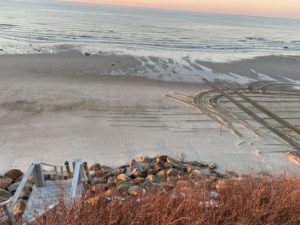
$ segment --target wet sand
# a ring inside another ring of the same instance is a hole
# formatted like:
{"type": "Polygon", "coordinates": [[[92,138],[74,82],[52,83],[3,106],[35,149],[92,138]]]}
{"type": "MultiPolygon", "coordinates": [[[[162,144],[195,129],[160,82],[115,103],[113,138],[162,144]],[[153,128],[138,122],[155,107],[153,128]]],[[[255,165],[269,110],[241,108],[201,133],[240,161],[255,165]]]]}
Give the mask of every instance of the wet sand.
{"type": "Polygon", "coordinates": [[[263,56],[245,60],[237,61],[226,63],[221,63],[201,62],[201,64],[210,68],[217,72],[222,73],[233,73],[241,75],[250,78],[257,77],[257,74],[261,74],[267,76],[269,76],[264,79],[272,78],[278,80],[286,80],[285,78],[296,80],[300,81],[300,73],[299,75],[300,67],[300,56],[277,56],[263,56]]]}

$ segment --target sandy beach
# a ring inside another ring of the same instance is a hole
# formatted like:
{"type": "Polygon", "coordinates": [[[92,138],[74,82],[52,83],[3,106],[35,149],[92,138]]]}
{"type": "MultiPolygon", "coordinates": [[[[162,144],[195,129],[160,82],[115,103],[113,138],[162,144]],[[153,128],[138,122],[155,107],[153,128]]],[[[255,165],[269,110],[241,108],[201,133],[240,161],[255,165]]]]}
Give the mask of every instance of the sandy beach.
{"type": "MultiPolygon", "coordinates": [[[[89,162],[101,162],[112,166],[127,162],[131,158],[141,155],[167,154],[177,158],[184,154],[189,159],[218,163],[221,170],[230,170],[243,171],[252,169],[259,170],[284,170],[298,168],[290,162],[284,153],[257,154],[257,146],[245,145],[241,146],[241,139],[232,134],[229,130],[221,129],[219,124],[187,105],[171,100],[165,96],[178,92],[195,96],[197,93],[210,89],[203,83],[192,83],[150,80],[143,77],[123,75],[110,76],[100,75],[115,66],[129,68],[134,70],[135,63],[130,57],[96,56],[84,56],[78,53],[66,53],[57,55],[0,55],[1,80],[0,87],[0,123],[1,129],[0,138],[1,172],[13,167],[25,170],[31,161],[38,160],[55,164],[61,164],[66,160],[79,158],[89,162]]],[[[249,60],[248,65],[245,61],[233,63],[233,67],[214,64],[215,68],[224,68],[219,72],[226,73],[231,67],[233,72],[239,71],[240,76],[245,75],[254,80],[259,78],[254,74],[250,77],[249,70],[255,68],[255,60],[249,60]]],[[[274,60],[265,59],[269,74],[280,74],[285,68],[287,73],[291,71],[290,62],[282,60],[282,64],[278,67],[273,67],[274,60]],[[281,71],[276,72],[279,67],[281,71]]],[[[300,65],[296,63],[298,58],[294,57],[293,71],[289,79],[296,79],[296,70],[300,65]]],[[[279,150],[285,151],[286,146],[281,146],[279,150]]],[[[258,65],[258,72],[262,61],[263,57],[258,65]]]]}
{"type": "Polygon", "coordinates": [[[300,28],[300,4],[293,0],[271,2],[250,0],[222,1],[207,0],[195,1],[73,0],[0,0],[0,224],[54,225],[75,224],[142,224],[182,225],[245,224],[300,224],[300,28]]]}

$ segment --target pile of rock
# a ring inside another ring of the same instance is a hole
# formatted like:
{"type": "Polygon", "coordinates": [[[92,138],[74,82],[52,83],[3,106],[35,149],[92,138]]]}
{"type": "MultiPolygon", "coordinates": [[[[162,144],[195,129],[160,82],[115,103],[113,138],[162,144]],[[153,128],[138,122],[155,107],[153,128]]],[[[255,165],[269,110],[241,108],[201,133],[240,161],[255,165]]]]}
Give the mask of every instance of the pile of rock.
{"type": "MultiPolygon", "coordinates": [[[[17,169],[12,169],[7,172],[3,175],[0,175],[0,203],[9,200],[14,194],[20,184],[21,181],[23,176],[23,172],[17,169]]],[[[17,217],[22,214],[25,209],[26,205],[26,201],[27,201],[31,193],[33,184],[29,182],[26,185],[17,202],[13,208],[13,212],[16,217],[17,217]]]]}
{"type": "Polygon", "coordinates": [[[98,163],[92,165],[89,169],[88,175],[90,179],[92,188],[87,192],[88,196],[91,196],[98,191],[104,191],[109,196],[116,192],[119,194],[137,195],[146,191],[153,186],[164,184],[171,187],[175,185],[177,181],[183,178],[187,178],[200,180],[204,179],[209,182],[212,182],[216,185],[224,176],[217,171],[217,166],[214,164],[201,163],[196,161],[188,162],[177,160],[165,155],[160,155],[150,158],[143,156],[135,160],[131,160],[128,164],[115,169],[106,166],[102,166],[98,163]]]}
{"type": "MultiPolygon", "coordinates": [[[[166,155],[158,155],[152,158],[143,156],[132,160],[126,165],[121,166],[117,168],[113,168],[101,165],[97,163],[88,168],[86,163],[84,167],[88,179],[87,183],[89,188],[86,193],[88,197],[93,197],[96,192],[100,191],[104,191],[107,197],[115,194],[131,196],[136,196],[146,192],[152,187],[165,185],[171,188],[175,186],[178,181],[187,178],[197,180],[204,180],[217,190],[226,186],[226,177],[238,177],[237,174],[230,173],[225,175],[218,172],[216,164],[203,163],[195,161],[188,162],[183,160],[177,160],[166,155]]],[[[14,194],[20,184],[23,174],[20,170],[12,169],[0,177],[0,203],[10,199],[14,194]]],[[[31,176],[13,209],[13,213],[17,217],[21,215],[25,209],[27,200],[29,199],[33,184],[33,178],[31,176]]],[[[57,174],[52,171],[43,171],[45,180],[57,180],[57,174]]],[[[59,179],[67,179],[69,176],[65,174],[59,179]]]]}

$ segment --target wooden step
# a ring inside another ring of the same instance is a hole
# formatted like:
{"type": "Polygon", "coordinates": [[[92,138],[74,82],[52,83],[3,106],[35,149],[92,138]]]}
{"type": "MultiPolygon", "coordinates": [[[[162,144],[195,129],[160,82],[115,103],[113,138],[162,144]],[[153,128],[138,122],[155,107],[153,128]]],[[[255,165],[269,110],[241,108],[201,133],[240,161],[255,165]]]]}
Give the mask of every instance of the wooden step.
{"type": "MultiPolygon", "coordinates": [[[[72,198],[71,196],[71,192],[72,180],[59,180],[57,181],[49,181],[45,182],[44,186],[39,188],[34,187],[31,194],[29,199],[25,210],[23,216],[24,221],[29,221],[33,219],[38,216],[40,216],[44,213],[46,209],[53,207],[59,202],[60,197],[64,197],[65,204],[68,204],[72,198]]],[[[77,189],[78,197],[83,189],[83,185],[79,184],[77,189]]]]}

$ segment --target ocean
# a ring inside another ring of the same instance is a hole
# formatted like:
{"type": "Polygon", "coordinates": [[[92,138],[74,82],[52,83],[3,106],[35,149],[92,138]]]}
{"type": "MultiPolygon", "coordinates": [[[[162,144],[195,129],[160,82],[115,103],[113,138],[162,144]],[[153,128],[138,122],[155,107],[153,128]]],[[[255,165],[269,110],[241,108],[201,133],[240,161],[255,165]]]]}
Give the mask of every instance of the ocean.
{"type": "Polygon", "coordinates": [[[0,54],[15,54],[54,53],[72,50],[78,50],[85,54],[103,54],[107,53],[124,54],[139,56],[152,56],[177,59],[188,57],[196,59],[217,62],[237,60],[257,56],[277,54],[290,55],[300,55],[300,20],[230,15],[151,9],[70,3],[51,0],[7,0],[0,2],[0,54]]]}

